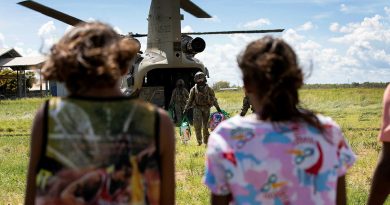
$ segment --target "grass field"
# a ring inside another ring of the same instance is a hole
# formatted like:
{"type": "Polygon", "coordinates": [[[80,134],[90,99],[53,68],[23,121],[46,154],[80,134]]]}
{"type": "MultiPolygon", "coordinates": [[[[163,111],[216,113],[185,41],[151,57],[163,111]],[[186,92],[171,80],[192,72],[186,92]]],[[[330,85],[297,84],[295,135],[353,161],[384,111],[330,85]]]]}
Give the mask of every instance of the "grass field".
{"type": "MultiPolygon", "coordinates": [[[[353,149],[358,157],[356,164],[348,173],[347,177],[348,195],[348,204],[355,205],[364,205],[367,198],[372,174],[380,149],[380,144],[377,139],[380,123],[382,94],[385,89],[351,88],[342,89],[307,89],[300,92],[303,105],[331,117],[340,124],[353,149]]],[[[29,135],[31,123],[36,109],[41,105],[42,99],[11,100],[0,101],[0,205],[7,204],[22,204],[24,195],[26,170],[29,153],[29,135]]],[[[176,166],[177,189],[176,194],[177,204],[194,205],[210,203],[206,187],[201,184],[201,179],[204,172],[204,147],[197,147],[194,136],[189,145],[182,145],[178,139],[177,143],[176,166]]],[[[239,91],[216,92],[221,108],[233,115],[238,113],[241,107],[243,93],[239,91]]],[[[385,204],[390,205],[390,199],[385,204]]]]}

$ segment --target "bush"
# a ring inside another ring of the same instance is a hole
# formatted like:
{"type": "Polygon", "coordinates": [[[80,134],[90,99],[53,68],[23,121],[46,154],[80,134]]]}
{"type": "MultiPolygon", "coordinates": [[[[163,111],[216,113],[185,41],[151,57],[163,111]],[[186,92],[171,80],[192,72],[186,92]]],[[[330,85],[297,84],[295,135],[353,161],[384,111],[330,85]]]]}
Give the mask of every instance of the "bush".
{"type": "Polygon", "coordinates": [[[226,81],[219,81],[215,83],[214,83],[212,87],[213,90],[217,91],[221,89],[222,88],[230,88],[230,83],[226,81]]]}
{"type": "MultiPolygon", "coordinates": [[[[17,72],[10,69],[2,69],[4,70],[0,70],[0,95],[15,95],[17,92],[17,72]]],[[[27,91],[28,89],[32,88],[33,84],[36,80],[34,72],[26,72],[25,76],[26,78],[26,87],[27,91]]],[[[22,79],[20,75],[19,77],[21,79],[22,79]]]]}

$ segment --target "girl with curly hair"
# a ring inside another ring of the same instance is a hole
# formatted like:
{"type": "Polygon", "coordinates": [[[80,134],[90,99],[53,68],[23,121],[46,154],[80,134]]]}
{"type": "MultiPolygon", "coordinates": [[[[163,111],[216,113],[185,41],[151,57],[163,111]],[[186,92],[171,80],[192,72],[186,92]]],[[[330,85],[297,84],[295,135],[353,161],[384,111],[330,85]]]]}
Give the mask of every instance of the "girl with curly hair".
{"type": "Polygon", "coordinates": [[[121,92],[119,84],[121,77],[126,74],[140,48],[138,43],[132,39],[121,37],[109,25],[99,22],[79,24],[63,36],[52,48],[49,56],[43,67],[43,75],[46,80],[53,80],[64,83],[69,93],[67,97],[54,97],[46,101],[35,117],[32,129],[31,140],[31,153],[28,174],[25,204],[174,204],[174,136],[173,125],[166,112],[150,104],[137,99],[128,98],[121,92]]]}

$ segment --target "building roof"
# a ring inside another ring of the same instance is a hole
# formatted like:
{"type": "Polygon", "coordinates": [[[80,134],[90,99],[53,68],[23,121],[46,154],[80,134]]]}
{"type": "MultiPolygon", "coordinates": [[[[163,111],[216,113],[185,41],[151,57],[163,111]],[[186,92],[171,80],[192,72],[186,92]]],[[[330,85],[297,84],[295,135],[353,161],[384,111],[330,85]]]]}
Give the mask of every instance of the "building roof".
{"type": "Polygon", "coordinates": [[[39,65],[45,61],[45,57],[43,56],[38,56],[36,57],[24,57],[6,58],[0,58],[0,67],[9,67],[14,70],[18,70],[23,69],[21,70],[28,69],[28,67],[39,65]]]}
{"type": "Polygon", "coordinates": [[[21,57],[21,53],[20,55],[15,49],[11,48],[0,48],[0,58],[8,58],[21,57]]]}

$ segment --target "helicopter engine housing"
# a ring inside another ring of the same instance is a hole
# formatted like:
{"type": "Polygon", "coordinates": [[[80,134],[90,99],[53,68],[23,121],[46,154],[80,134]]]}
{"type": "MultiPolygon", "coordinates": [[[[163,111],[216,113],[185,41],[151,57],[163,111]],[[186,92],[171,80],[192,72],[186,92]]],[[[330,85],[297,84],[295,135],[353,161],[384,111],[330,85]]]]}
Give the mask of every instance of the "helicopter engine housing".
{"type": "Polygon", "coordinates": [[[191,54],[194,55],[201,52],[205,50],[206,45],[205,41],[201,38],[200,37],[192,38],[192,37],[187,35],[183,35],[181,41],[181,43],[182,51],[187,54],[191,54]]]}

